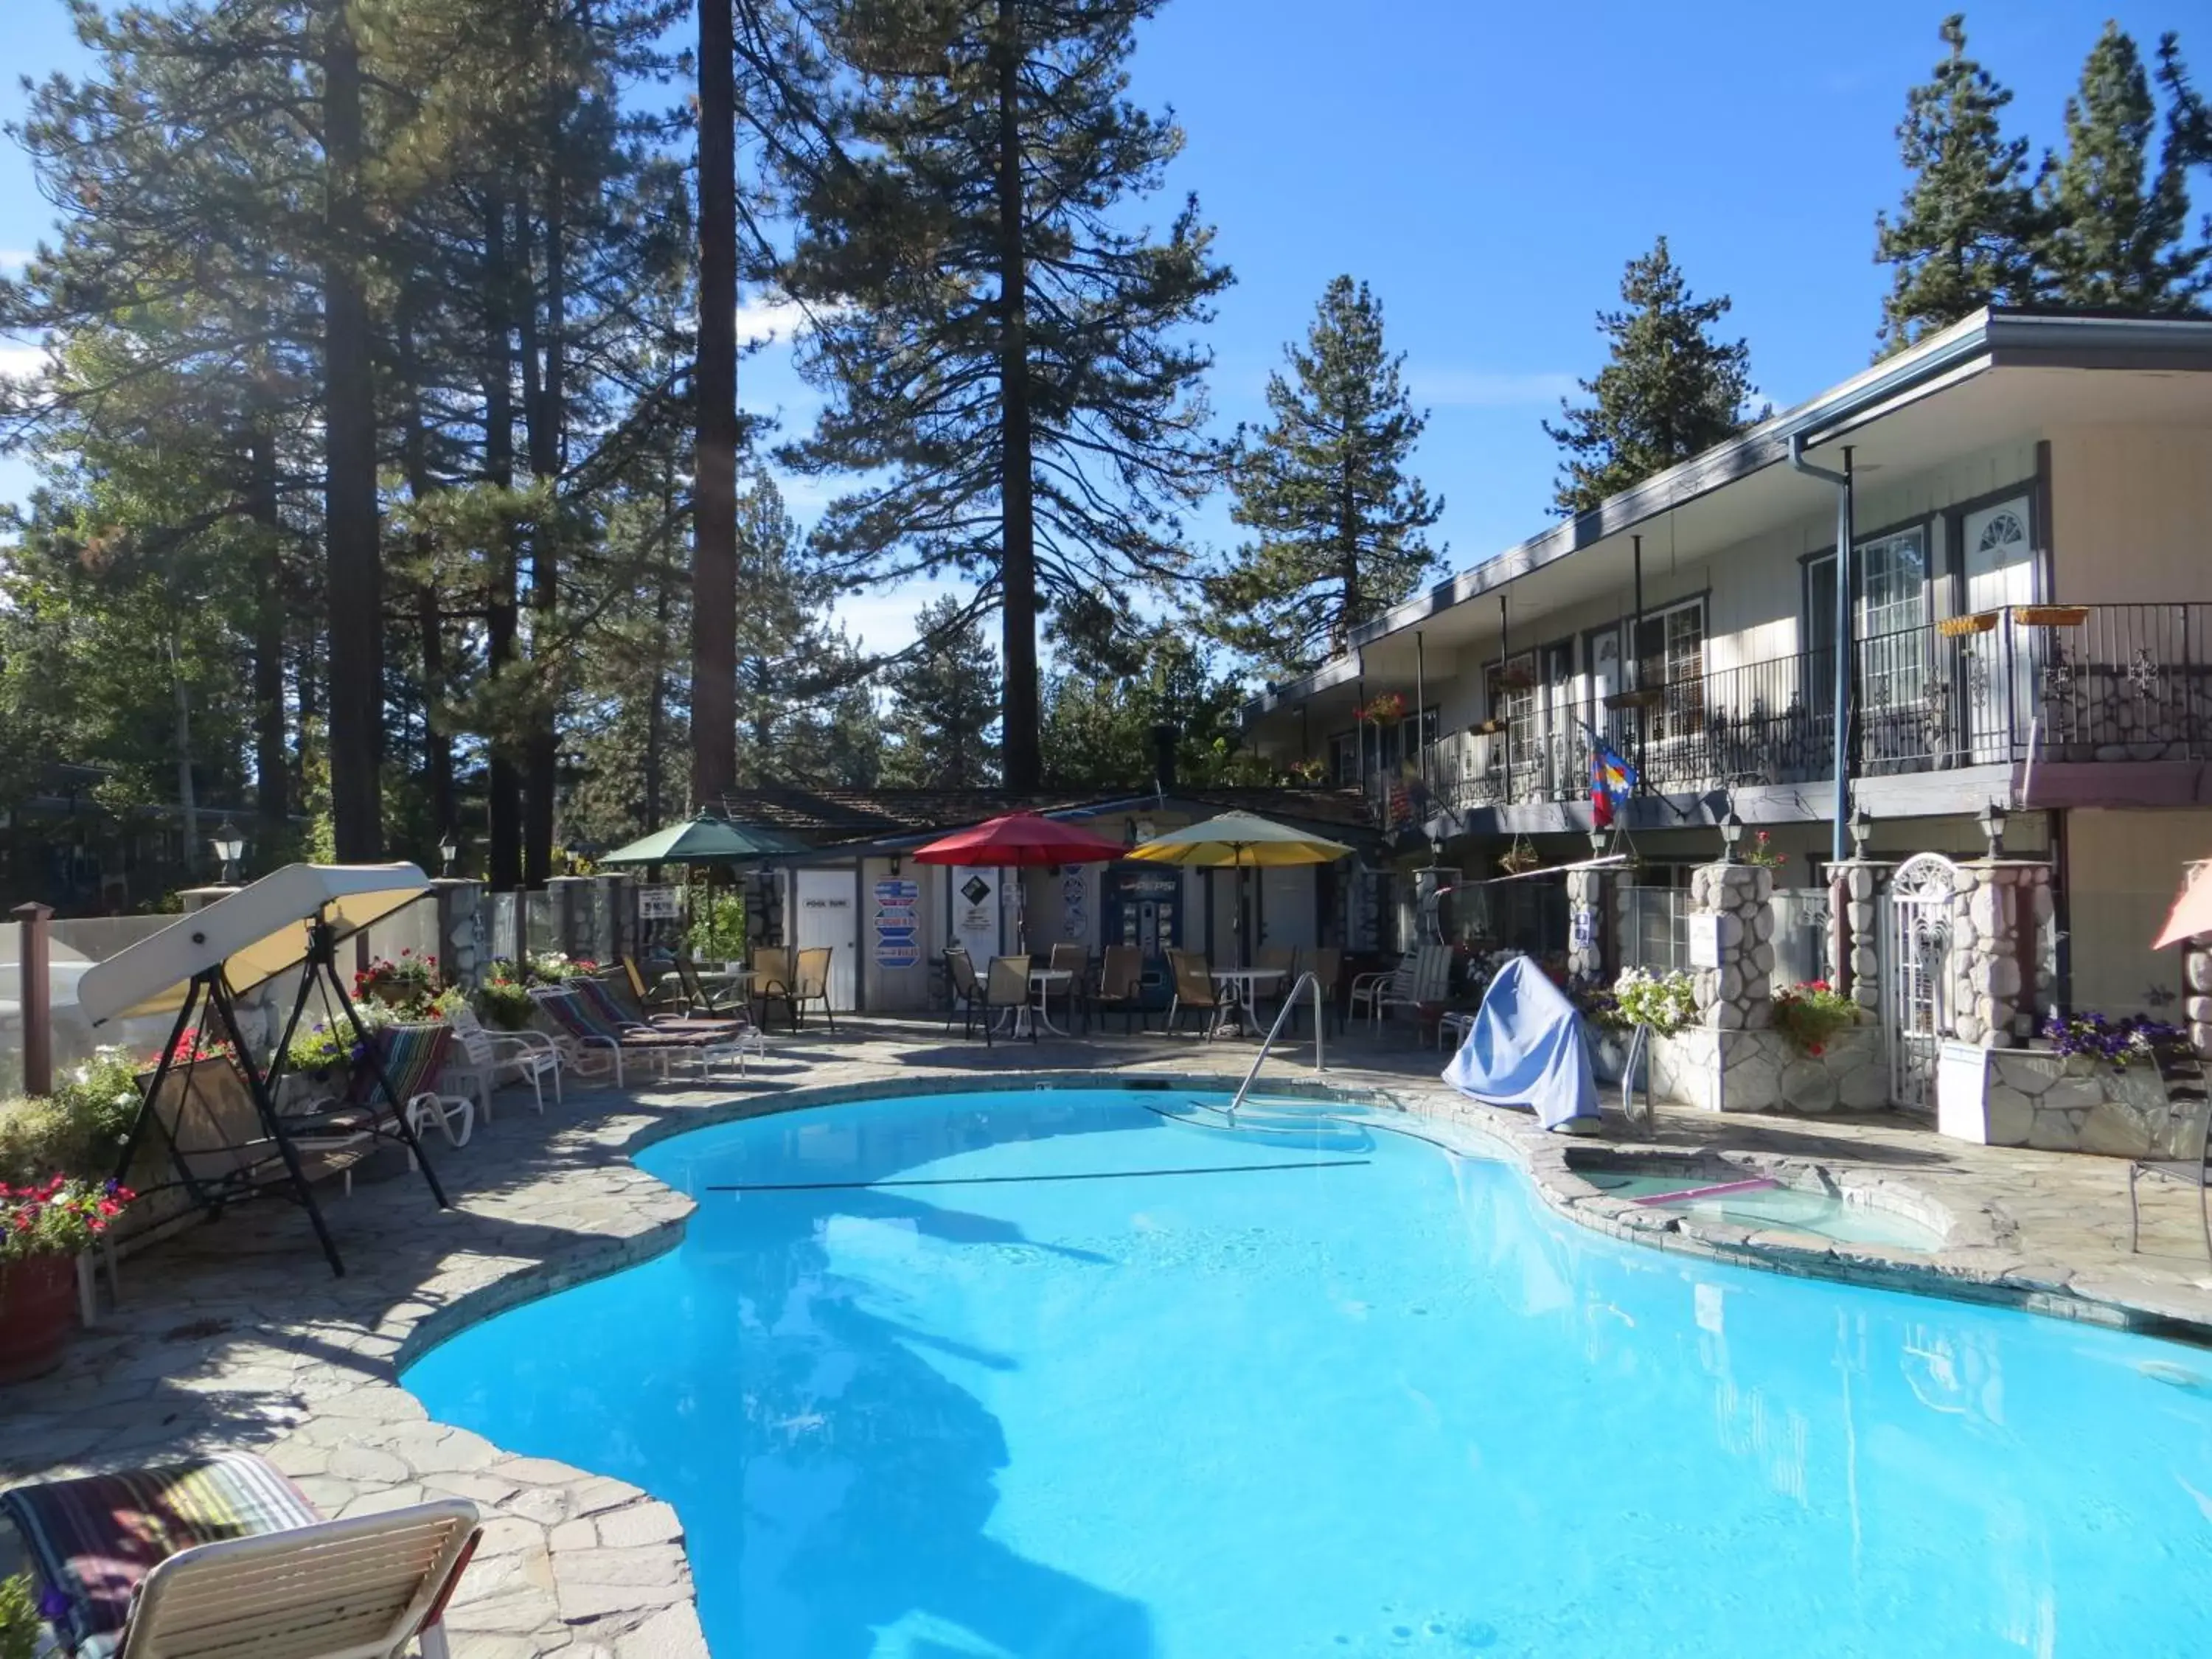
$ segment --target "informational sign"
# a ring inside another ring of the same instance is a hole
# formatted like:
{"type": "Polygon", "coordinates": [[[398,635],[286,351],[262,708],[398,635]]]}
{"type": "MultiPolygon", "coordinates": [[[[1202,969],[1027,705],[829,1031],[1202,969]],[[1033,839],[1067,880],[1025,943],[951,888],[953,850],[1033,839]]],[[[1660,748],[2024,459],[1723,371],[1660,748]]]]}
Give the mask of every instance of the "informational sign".
{"type": "Polygon", "coordinates": [[[1571,942],[1571,948],[1579,951],[1588,951],[1594,947],[1595,936],[1595,914],[1589,906],[1577,907],[1572,912],[1571,942]]]}
{"type": "Polygon", "coordinates": [[[1087,905],[1088,888],[1087,878],[1080,868],[1070,867],[1061,877],[1062,936],[1068,940],[1080,940],[1088,938],[1090,927],[1087,905]]]}
{"type": "Polygon", "coordinates": [[[675,920],[681,915],[681,894],[675,887],[642,887],[638,893],[638,915],[642,921],[675,920]]]}
{"type": "Polygon", "coordinates": [[[1721,917],[1716,914],[1694,914],[1686,917],[1688,965],[1694,969],[1718,969],[1721,965],[1720,927],[1721,917]]]}
{"type": "Polygon", "coordinates": [[[1000,872],[994,869],[954,866],[948,872],[952,941],[964,946],[979,969],[999,952],[1001,925],[1000,886],[1000,872]]]}
{"type": "Polygon", "coordinates": [[[919,966],[921,960],[919,912],[920,886],[915,881],[888,879],[876,882],[873,890],[874,960],[881,969],[905,969],[919,966]]]}

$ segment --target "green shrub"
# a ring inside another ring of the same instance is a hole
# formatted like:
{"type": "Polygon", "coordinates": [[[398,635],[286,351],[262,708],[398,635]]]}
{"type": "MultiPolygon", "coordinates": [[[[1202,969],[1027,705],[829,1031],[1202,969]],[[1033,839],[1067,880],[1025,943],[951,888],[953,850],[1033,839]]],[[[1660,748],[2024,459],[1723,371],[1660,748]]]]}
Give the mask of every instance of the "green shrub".
{"type": "Polygon", "coordinates": [[[32,1580],[28,1574],[20,1574],[0,1580],[0,1659],[33,1659],[40,1646],[42,1626],[32,1580]]]}
{"type": "Polygon", "coordinates": [[[699,906],[686,933],[686,946],[692,955],[706,960],[726,960],[742,954],[745,940],[746,918],[744,897],[740,891],[726,889],[714,892],[710,901],[699,906]]]}
{"type": "Polygon", "coordinates": [[[102,1048],[91,1060],[59,1079],[51,1095],[0,1103],[0,1182],[18,1185],[41,1182],[57,1173],[87,1179],[103,1179],[112,1175],[139,1107],[138,1065],[119,1048],[102,1048]]]}

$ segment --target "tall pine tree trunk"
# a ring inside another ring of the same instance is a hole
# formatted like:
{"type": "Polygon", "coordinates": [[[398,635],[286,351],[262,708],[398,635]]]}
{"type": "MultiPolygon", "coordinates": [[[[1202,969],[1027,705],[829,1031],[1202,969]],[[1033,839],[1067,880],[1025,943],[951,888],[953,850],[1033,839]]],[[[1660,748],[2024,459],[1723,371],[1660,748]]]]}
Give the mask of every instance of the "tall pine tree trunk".
{"type": "Polygon", "coordinates": [[[532,528],[531,548],[532,664],[535,693],[529,701],[525,743],[524,869],[527,883],[539,886],[552,874],[558,741],[555,724],[559,674],[554,643],[557,630],[559,549],[556,505],[561,465],[565,317],[564,231],[557,161],[548,182],[544,216],[545,310],[542,335],[538,326],[535,301],[526,308],[523,353],[526,430],[531,469],[547,501],[532,528]]]}
{"type": "Polygon", "coordinates": [[[1022,50],[1017,0],[999,0],[997,197],[1000,220],[1000,368],[1002,387],[1002,653],[1003,657],[1002,745],[1004,782],[1012,790],[1035,790],[1041,781],[1040,712],[1036,635],[1036,600],[1032,488],[1032,436],[1026,366],[1026,271],[1018,98],[1022,50]]]}
{"type": "Polygon", "coordinates": [[[257,411],[249,436],[250,514],[262,538],[257,554],[258,596],[254,618],[253,660],[256,798],[262,849],[276,847],[286,829],[289,806],[289,758],[287,754],[284,705],[285,608],[276,439],[265,415],[257,411]]]}
{"type": "Polygon", "coordinates": [[[323,112],[328,240],[324,268],[325,480],[325,532],[330,627],[329,752],[336,857],[342,862],[374,862],[383,854],[380,768],[382,738],[382,607],[374,397],[368,307],[359,265],[363,231],[360,192],[363,154],[362,77],[347,0],[327,0],[323,57],[323,112]]]}
{"type": "MultiPolygon", "coordinates": [[[[510,489],[514,483],[514,282],[507,252],[507,203],[495,195],[486,207],[487,283],[492,349],[486,369],[487,417],[486,470],[489,483],[500,489],[510,489]]],[[[489,879],[495,890],[510,890],[522,884],[521,780],[506,731],[491,733],[488,765],[489,879]]],[[[512,523],[504,523],[492,550],[487,624],[489,672],[495,682],[512,677],[515,671],[518,616],[516,547],[512,523]]]]}
{"type": "MultiPolygon", "coordinates": [[[[438,706],[447,690],[442,613],[434,562],[434,541],[428,531],[417,531],[413,546],[419,571],[415,603],[424,710],[424,777],[432,831],[441,836],[458,828],[451,735],[441,729],[438,706]]],[[[399,336],[401,365],[407,388],[407,422],[402,442],[402,462],[410,497],[419,508],[436,490],[428,466],[428,428],[423,406],[421,366],[416,354],[410,321],[403,315],[399,336]]]]}
{"type": "Polygon", "coordinates": [[[696,404],[692,648],[690,702],[693,805],[715,808],[735,781],[736,762],[736,462],[740,434],[737,408],[734,29],[731,0],[700,0],[698,210],[700,235],[697,337],[692,391],[696,404]]]}

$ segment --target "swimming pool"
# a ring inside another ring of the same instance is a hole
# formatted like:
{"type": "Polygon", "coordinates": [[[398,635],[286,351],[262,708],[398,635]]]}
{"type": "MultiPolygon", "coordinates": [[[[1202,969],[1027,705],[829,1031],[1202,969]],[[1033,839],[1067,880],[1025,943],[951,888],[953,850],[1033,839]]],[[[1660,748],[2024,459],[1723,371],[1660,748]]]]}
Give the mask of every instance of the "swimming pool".
{"type": "Polygon", "coordinates": [[[708,1638],[721,1659],[1288,1659],[1293,1656],[2151,1655],[2206,1650],[2212,1617],[2212,1356],[2148,1339],[1978,1306],[1742,1270],[1618,1243],[1549,1214],[1518,1169],[1391,1132],[1420,1121],[1270,1109],[1232,1133],[1184,1092],[1073,1090],[945,1095],[799,1111],[698,1132],[648,1149],[638,1162],[700,1201],[679,1250],[468,1328],[405,1374],[432,1413],[515,1449],[624,1477],[674,1504],[685,1523],[708,1638]]]}

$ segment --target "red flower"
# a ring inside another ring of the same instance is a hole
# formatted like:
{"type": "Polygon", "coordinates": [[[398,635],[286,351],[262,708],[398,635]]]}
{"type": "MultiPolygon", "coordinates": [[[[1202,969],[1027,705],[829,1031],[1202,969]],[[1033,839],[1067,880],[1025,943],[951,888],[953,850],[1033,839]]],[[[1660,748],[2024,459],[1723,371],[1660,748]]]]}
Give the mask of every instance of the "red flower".
{"type": "Polygon", "coordinates": [[[1808,1046],[1808,1054],[1817,1057],[1824,1054],[1824,1045],[1816,1042],[1808,1046]]]}

